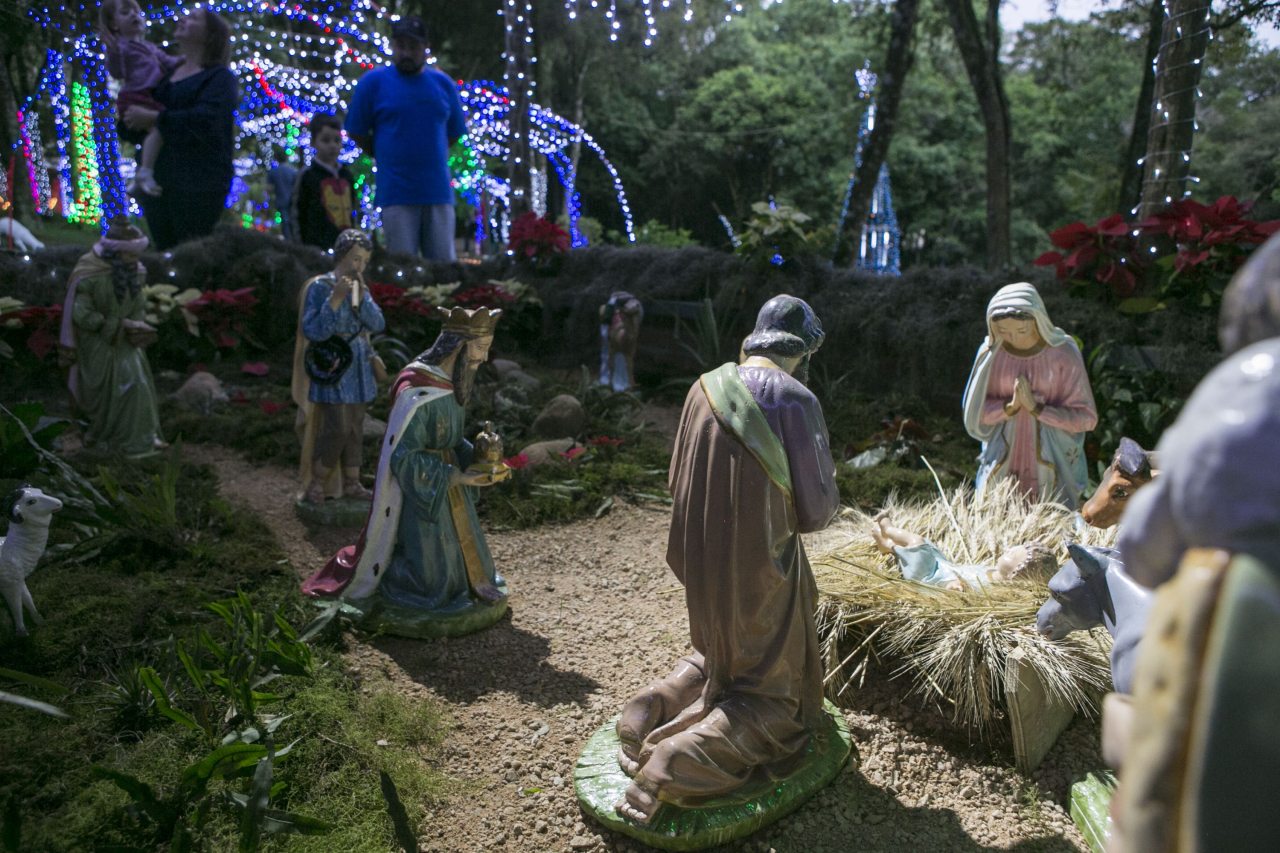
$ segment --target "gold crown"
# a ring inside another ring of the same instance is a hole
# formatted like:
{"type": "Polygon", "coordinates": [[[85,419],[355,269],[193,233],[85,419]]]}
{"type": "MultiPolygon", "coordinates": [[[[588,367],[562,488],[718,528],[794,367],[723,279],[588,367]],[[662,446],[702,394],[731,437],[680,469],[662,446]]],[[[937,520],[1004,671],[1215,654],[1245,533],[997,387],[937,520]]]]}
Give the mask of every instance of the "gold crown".
{"type": "Polygon", "coordinates": [[[469,338],[492,337],[498,320],[503,312],[499,309],[467,309],[459,307],[448,309],[442,307],[437,309],[443,321],[443,332],[462,335],[469,338]]]}

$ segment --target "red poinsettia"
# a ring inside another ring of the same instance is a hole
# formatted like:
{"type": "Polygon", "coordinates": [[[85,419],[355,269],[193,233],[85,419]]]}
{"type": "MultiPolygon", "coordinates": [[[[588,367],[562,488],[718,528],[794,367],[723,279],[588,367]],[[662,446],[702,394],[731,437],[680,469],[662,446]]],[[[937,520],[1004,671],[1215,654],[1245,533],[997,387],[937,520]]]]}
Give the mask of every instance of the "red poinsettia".
{"type": "Polygon", "coordinates": [[[1260,222],[1244,218],[1253,206],[1253,202],[1240,202],[1233,196],[1222,196],[1213,205],[1203,205],[1188,198],[1175,202],[1167,208],[1149,217],[1137,226],[1146,234],[1163,234],[1178,244],[1178,251],[1173,263],[1177,274],[1191,273],[1199,277],[1232,274],[1244,261],[1254,246],[1261,244],[1280,229],[1280,221],[1260,222]]]}
{"type": "Polygon", "coordinates": [[[240,338],[246,335],[245,321],[253,317],[253,309],[260,301],[253,295],[254,287],[248,287],[233,291],[222,289],[203,292],[200,297],[187,304],[186,309],[199,319],[201,328],[218,347],[232,348],[240,344],[240,338]]]}
{"type": "Polygon", "coordinates": [[[520,469],[525,467],[529,464],[529,460],[527,454],[522,453],[503,460],[508,467],[514,469],[520,469]]]}
{"type": "Polygon", "coordinates": [[[614,448],[624,443],[625,439],[617,439],[605,436],[589,439],[588,443],[597,447],[604,448],[614,448]]]}
{"type": "Polygon", "coordinates": [[[571,242],[569,234],[555,222],[527,211],[510,228],[508,245],[513,252],[533,260],[542,261],[565,252],[570,248],[571,242]]]}
{"type": "Polygon", "coordinates": [[[276,414],[292,405],[292,401],[287,401],[278,403],[267,398],[262,398],[259,403],[262,412],[266,415],[271,416],[276,414]]]}
{"type": "Polygon", "coordinates": [[[27,331],[26,346],[41,362],[52,352],[57,343],[60,329],[62,310],[61,304],[46,307],[32,306],[9,312],[0,315],[0,327],[16,325],[27,331]]]}
{"type": "Polygon", "coordinates": [[[269,366],[264,362],[244,362],[241,368],[242,373],[255,376],[262,377],[266,376],[269,371],[269,366]]]}
{"type": "Polygon", "coordinates": [[[463,291],[453,293],[452,298],[454,303],[460,307],[472,309],[481,308],[501,308],[514,302],[516,297],[497,284],[488,283],[476,285],[463,291]]]}
{"type": "Polygon", "coordinates": [[[586,447],[574,447],[565,452],[560,452],[558,455],[568,460],[572,460],[586,452],[586,447]]]}
{"type": "Polygon", "coordinates": [[[1091,279],[1107,284],[1116,295],[1122,298],[1132,295],[1137,286],[1138,264],[1133,256],[1135,228],[1125,222],[1122,214],[1115,214],[1098,221],[1093,227],[1080,222],[1072,223],[1051,233],[1049,238],[1060,251],[1045,252],[1033,262],[1039,266],[1055,266],[1058,280],[1085,281],[1091,279]]]}

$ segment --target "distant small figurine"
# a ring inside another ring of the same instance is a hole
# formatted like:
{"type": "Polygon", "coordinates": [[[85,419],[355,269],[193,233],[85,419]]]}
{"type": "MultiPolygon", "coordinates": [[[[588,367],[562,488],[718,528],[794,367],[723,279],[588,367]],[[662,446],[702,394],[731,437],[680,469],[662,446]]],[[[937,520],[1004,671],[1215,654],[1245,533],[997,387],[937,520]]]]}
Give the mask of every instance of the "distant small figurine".
{"type": "Polygon", "coordinates": [[[639,300],[626,291],[615,291],[600,309],[601,326],[601,364],[600,383],[617,392],[626,391],[634,385],[634,363],[640,328],[644,315],[643,306],[639,300]]]}
{"type": "Polygon", "coordinates": [[[1126,437],[1122,438],[1109,466],[1103,473],[1100,484],[1093,495],[1080,510],[1086,524],[1101,529],[1107,529],[1117,524],[1134,493],[1151,482],[1158,474],[1153,462],[1154,454],[1144,450],[1137,443],[1126,437]]]}
{"type": "Polygon", "coordinates": [[[965,426],[970,435],[983,443],[975,485],[980,498],[988,486],[1011,477],[1031,500],[1053,500],[1076,510],[1088,481],[1083,445],[1084,434],[1096,426],[1098,417],[1084,361],[1073,338],[1050,321],[1038,291],[1026,282],[1002,287],[990,301],[987,311],[988,335],[978,351],[964,397],[965,426]]]}
{"type": "Polygon", "coordinates": [[[1129,693],[1136,651],[1143,634],[1154,595],[1152,591],[1138,585],[1125,571],[1117,550],[1112,548],[1085,546],[1072,543],[1067,546],[1072,558],[1049,580],[1050,597],[1037,613],[1037,631],[1051,640],[1060,640],[1072,632],[1104,626],[1112,637],[1111,666],[1113,686],[1120,693],[1129,693]]]}
{"type": "Polygon", "coordinates": [[[479,366],[486,361],[501,310],[442,308],[443,328],[435,343],[406,367],[392,383],[393,403],[379,461],[372,510],[356,545],[342,549],[323,568],[303,584],[304,593],[322,598],[343,595],[347,602],[378,622],[377,630],[409,637],[452,635],[482,628],[506,613],[506,582],[497,572],[475,510],[476,487],[492,485],[504,476],[494,468],[493,450],[501,451],[491,431],[482,436],[486,459],[476,460],[472,445],[464,436],[465,411],[479,366]]]}
{"type": "Polygon", "coordinates": [[[872,535],[881,554],[894,554],[904,578],[911,581],[959,592],[980,590],[994,583],[1008,583],[1025,571],[1046,576],[1058,570],[1058,565],[1052,550],[1042,543],[1032,542],[1015,546],[1005,551],[993,566],[963,565],[953,562],[933,543],[916,534],[892,525],[886,512],[875,517],[872,535]]]}
{"type": "Polygon", "coordinates": [[[386,371],[368,339],[369,332],[381,332],[385,326],[383,315],[364,282],[363,273],[374,245],[368,235],[353,228],[342,232],[333,246],[334,270],[307,281],[299,295],[299,316],[292,381],[292,397],[299,409],[297,428],[302,445],[300,480],[303,502],[319,506],[328,497],[344,497],[367,502],[373,494],[360,483],[366,405],[377,397],[377,371],[386,371]]]}
{"type": "Polygon", "coordinates": [[[146,272],[139,259],[149,240],[123,216],[116,216],[92,250],[79,259],[72,273],[64,302],[59,343],[59,362],[68,367],[68,388],[89,423],[84,443],[133,456],[144,456],[166,446],[161,435],[155,385],[145,348],[158,339],[156,329],[145,322],[146,300],[142,293],[146,272]]]}
{"type": "Polygon", "coordinates": [[[24,637],[28,635],[23,616],[24,607],[31,615],[33,621],[37,626],[44,621],[38,612],[26,584],[26,579],[35,568],[46,547],[52,515],[64,506],[60,500],[44,494],[38,488],[24,486],[10,492],[4,503],[4,515],[8,522],[7,536],[0,538],[0,590],[8,606],[17,636],[24,637]]]}
{"type": "Polygon", "coordinates": [[[826,724],[822,688],[823,669],[815,623],[817,591],[800,534],[825,529],[840,506],[822,405],[805,385],[810,357],[823,342],[824,334],[814,311],[800,299],[783,295],[766,302],[745,345],[746,362],[724,364],[695,381],[686,398],[670,471],[673,506],[667,561],[685,588],[693,651],[666,677],[637,694],[626,704],[617,726],[620,769],[633,778],[615,811],[636,824],[650,824],[661,804],[697,808],[764,783],[775,790],[821,754],[848,747],[835,736],[818,741],[814,735],[826,724]]]}

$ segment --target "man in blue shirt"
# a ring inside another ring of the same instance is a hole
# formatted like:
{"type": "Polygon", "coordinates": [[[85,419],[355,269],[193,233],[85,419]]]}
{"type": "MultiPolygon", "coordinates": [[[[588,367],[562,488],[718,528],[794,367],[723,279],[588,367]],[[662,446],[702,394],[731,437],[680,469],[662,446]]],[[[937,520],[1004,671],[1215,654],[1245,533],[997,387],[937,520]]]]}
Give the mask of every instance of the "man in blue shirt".
{"type": "Polygon", "coordinates": [[[367,72],[356,85],[346,117],[345,130],[357,145],[375,158],[377,167],[376,202],[381,209],[382,225],[388,251],[420,254],[429,260],[456,261],[454,246],[454,194],[448,161],[449,147],[467,132],[456,83],[438,69],[426,67],[427,35],[425,24],[416,16],[406,16],[392,24],[392,65],[367,72]]]}

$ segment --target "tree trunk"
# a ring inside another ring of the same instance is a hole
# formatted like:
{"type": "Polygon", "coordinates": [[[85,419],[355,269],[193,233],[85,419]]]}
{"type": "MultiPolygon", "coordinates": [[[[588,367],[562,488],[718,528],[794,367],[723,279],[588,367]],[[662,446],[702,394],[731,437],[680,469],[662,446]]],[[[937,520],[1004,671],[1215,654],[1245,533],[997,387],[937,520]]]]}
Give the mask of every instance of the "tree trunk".
{"type": "Polygon", "coordinates": [[[1207,19],[1210,9],[1210,0],[1167,0],[1168,18],[1164,21],[1162,41],[1158,55],[1154,85],[1154,98],[1145,150],[1143,181],[1138,216],[1141,220],[1182,198],[1188,177],[1189,162],[1194,135],[1198,84],[1210,34],[1207,19]]]}
{"type": "Polygon", "coordinates": [[[509,135],[507,143],[510,150],[508,174],[510,186],[510,214],[513,221],[531,209],[530,170],[532,166],[528,118],[532,80],[531,44],[526,40],[529,31],[528,10],[518,12],[525,4],[507,1],[503,7],[506,27],[505,80],[510,101],[508,115],[509,135]]]}
{"type": "Polygon", "coordinates": [[[954,35],[983,117],[986,140],[987,220],[987,266],[992,272],[1011,266],[1011,245],[1010,112],[999,68],[1000,41],[998,20],[999,0],[989,0],[986,24],[987,35],[985,44],[971,0],[945,0],[954,35]]]}
{"type": "Polygon", "coordinates": [[[881,166],[885,159],[895,130],[899,106],[907,75],[913,60],[913,36],[918,16],[919,0],[897,0],[891,19],[888,49],[883,71],[878,78],[878,92],[874,101],[876,109],[874,123],[862,151],[862,157],[850,195],[844,229],[847,236],[841,235],[841,242],[847,246],[857,246],[877,182],[881,166]]]}
{"type": "MultiPolygon", "coordinates": [[[[11,164],[13,168],[13,179],[8,191],[8,200],[12,206],[12,211],[3,211],[3,218],[7,219],[11,215],[29,225],[34,225],[34,212],[32,208],[28,167],[20,142],[20,130],[17,118],[19,96],[6,61],[0,60],[0,108],[4,115],[3,125],[0,129],[0,161],[0,168],[7,174],[11,164]]],[[[0,245],[7,246],[7,242],[0,245]]]]}
{"type": "Polygon", "coordinates": [[[1135,107],[1133,126],[1127,151],[1121,166],[1121,181],[1118,198],[1118,209],[1127,215],[1136,209],[1141,199],[1143,172],[1143,165],[1139,162],[1144,156],[1151,119],[1155,81],[1154,65],[1161,47],[1163,24],[1165,17],[1164,0],[1152,0],[1149,13],[1146,50],[1141,87],[1135,107]]]}
{"type": "MultiPolygon", "coordinates": [[[[584,115],[585,80],[592,58],[588,56],[584,61],[576,77],[574,95],[574,110],[572,120],[580,129],[583,125],[584,115]]],[[[576,139],[571,145],[569,154],[570,166],[570,174],[576,191],[578,170],[581,154],[582,144],[580,139],[576,139]]],[[[563,214],[566,218],[570,215],[571,193],[566,189],[563,206],[563,214]]]]}

